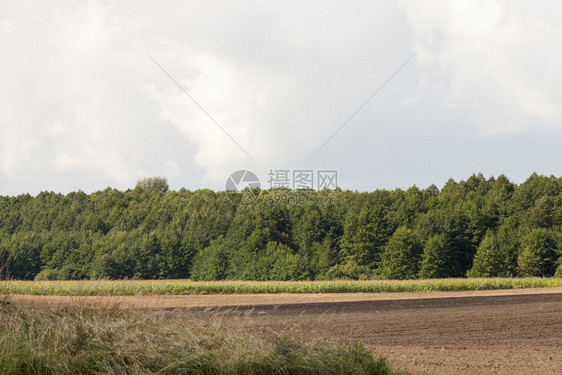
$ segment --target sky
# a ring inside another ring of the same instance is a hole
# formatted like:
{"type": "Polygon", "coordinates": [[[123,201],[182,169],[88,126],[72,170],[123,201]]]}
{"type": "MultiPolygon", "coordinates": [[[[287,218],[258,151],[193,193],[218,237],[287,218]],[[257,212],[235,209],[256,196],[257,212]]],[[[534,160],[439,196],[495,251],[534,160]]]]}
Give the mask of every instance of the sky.
{"type": "Polygon", "coordinates": [[[246,1],[16,1],[8,0],[0,2],[0,195],[36,194],[43,191],[67,192],[133,188],[139,178],[158,175],[167,178],[171,188],[223,190],[230,173],[244,169],[253,171],[267,188],[269,170],[336,170],[341,188],[361,191],[442,185],[451,177],[458,181],[480,172],[488,177],[504,174],[512,181],[522,182],[532,173],[562,176],[562,48],[562,4],[554,1],[246,1]]]}

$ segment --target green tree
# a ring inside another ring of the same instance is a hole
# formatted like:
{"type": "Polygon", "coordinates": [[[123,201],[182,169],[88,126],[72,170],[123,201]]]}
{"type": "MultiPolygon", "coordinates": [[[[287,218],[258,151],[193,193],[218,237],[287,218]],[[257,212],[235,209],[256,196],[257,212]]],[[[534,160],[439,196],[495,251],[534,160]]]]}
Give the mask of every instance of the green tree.
{"type": "Polygon", "coordinates": [[[485,178],[479,173],[459,182],[450,179],[440,191],[435,185],[421,191],[417,188],[358,192],[337,190],[323,192],[280,190],[261,191],[255,204],[244,206],[233,205],[227,194],[206,189],[194,191],[183,189],[162,194],[168,187],[141,187],[125,191],[108,188],[91,194],[42,192],[34,197],[28,194],[12,197],[0,196],[0,277],[31,279],[41,270],[52,270],[56,278],[69,279],[95,278],[101,275],[113,278],[188,278],[192,269],[196,279],[322,279],[331,278],[414,277],[398,266],[413,262],[407,269],[416,269],[414,258],[421,259],[419,277],[550,275],[560,259],[562,244],[562,178],[533,175],[521,185],[513,184],[504,176],[485,178]],[[267,198],[279,192],[296,201],[299,197],[309,201],[329,196],[334,202],[324,205],[274,204],[267,198]],[[410,227],[424,245],[423,254],[406,255],[412,251],[395,237],[410,227]]]}
{"type": "Polygon", "coordinates": [[[535,201],[534,206],[527,210],[526,215],[525,222],[528,228],[532,229],[541,228],[549,228],[552,226],[554,217],[554,200],[549,196],[543,196],[535,201]]]}
{"type": "Polygon", "coordinates": [[[478,249],[473,263],[473,267],[468,271],[467,276],[472,277],[490,277],[503,276],[502,274],[505,270],[505,265],[504,263],[505,257],[498,245],[497,241],[495,241],[494,234],[490,232],[485,236],[478,249]]]}
{"type": "Polygon", "coordinates": [[[341,262],[335,265],[328,270],[325,275],[325,279],[350,279],[354,280],[369,279],[373,276],[372,270],[368,267],[359,264],[354,256],[349,256],[344,258],[341,262]]]}
{"type": "Polygon", "coordinates": [[[488,231],[482,242],[481,242],[474,259],[473,266],[467,274],[470,277],[511,277],[516,276],[517,270],[517,260],[520,243],[517,229],[512,226],[514,225],[507,222],[499,227],[497,231],[488,231]]]}
{"type": "Polygon", "coordinates": [[[94,262],[92,266],[92,272],[93,278],[116,279],[122,278],[122,270],[119,263],[112,254],[105,253],[99,256],[94,262]]]}
{"type": "Polygon", "coordinates": [[[523,247],[518,259],[519,276],[553,276],[555,271],[559,254],[556,247],[556,239],[552,232],[545,229],[535,229],[523,238],[523,247]]]}
{"type": "Polygon", "coordinates": [[[258,259],[255,266],[256,275],[255,279],[260,280],[289,280],[298,278],[299,264],[298,260],[299,255],[294,253],[288,246],[275,242],[269,242],[266,246],[264,252],[258,259]]]}
{"type": "Polygon", "coordinates": [[[169,188],[167,181],[167,179],[159,176],[150,177],[142,178],[137,181],[136,187],[146,190],[150,192],[155,191],[160,191],[164,193],[168,192],[169,188]]]}
{"type": "Polygon", "coordinates": [[[341,241],[341,253],[346,257],[351,257],[361,266],[366,266],[372,269],[377,268],[380,261],[384,245],[392,233],[390,225],[384,214],[384,211],[379,207],[361,209],[357,215],[353,212],[348,213],[344,228],[344,232],[341,241]]]}
{"type": "Polygon", "coordinates": [[[228,265],[228,260],[225,248],[224,249],[225,242],[223,238],[211,241],[210,245],[200,252],[194,257],[191,272],[191,276],[193,280],[221,280],[225,278],[228,265]]]}
{"type": "Polygon", "coordinates": [[[421,254],[422,250],[422,246],[415,232],[405,227],[399,227],[394,233],[385,246],[382,255],[380,274],[387,278],[394,279],[409,279],[416,278],[418,274],[421,254]]]}
{"type": "Polygon", "coordinates": [[[316,273],[315,278],[320,279],[326,279],[326,272],[339,262],[339,258],[336,246],[333,239],[328,236],[326,236],[322,242],[317,242],[313,244],[313,250],[316,269],[316,273]]]}
{"type": "Polygon", "coordinates": [[[428,239],[424,247],[422,257],[419,275],[422,278],[443,278],[449,276],[449,271],[448,267],[450,254],[449,246],[447,242],[445,234],[435,234],[428,239]]]}

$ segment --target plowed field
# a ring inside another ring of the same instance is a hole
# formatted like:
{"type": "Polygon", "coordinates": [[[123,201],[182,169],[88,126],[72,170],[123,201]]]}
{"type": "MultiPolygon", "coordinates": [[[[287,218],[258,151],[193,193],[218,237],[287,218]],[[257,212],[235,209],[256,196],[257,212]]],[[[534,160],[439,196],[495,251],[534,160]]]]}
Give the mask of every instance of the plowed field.
{"type": "Polygon", "coordinates": [[[414,374],[562,374],[562,288],[466,292],[362,294],[263,295],[167,296],[85,297],[53,297],[11,296],[13,300],[38,306],[69,304],[104,306],[115,304],[139,308],[168,310],[171,316],[199,319],[218,317],[228,324],[243,325],[253,330],[279,332],[312,340],[359,341],[377,353],[384,355],[395,368],[414,374]]]}

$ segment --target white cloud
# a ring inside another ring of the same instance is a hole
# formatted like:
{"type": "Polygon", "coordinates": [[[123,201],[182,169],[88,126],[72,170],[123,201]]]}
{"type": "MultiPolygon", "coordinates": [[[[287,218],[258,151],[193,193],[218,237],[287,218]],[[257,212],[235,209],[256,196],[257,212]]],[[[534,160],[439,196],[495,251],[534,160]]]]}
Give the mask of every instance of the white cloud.
{"type": "Polygon", "coordinates": [[[167,122],[178,129],[191,142],[198,147],[194,161],[195,166],[204,171],[204,179],[209,182],[222,182],[232,171],[241,166],[255,166],[249,156],[244,151],[262,162],[270,160],[264,146],[268,144],[269,140],[266,126],[260,126],[256,121],[257,114],[264,109],[267,94],[270,88],[234,65],[223,62],[212,56],[185,46],[166,43],[165,51],[161,52],[159,62],[190,95],[218,122],[219,126],[180,89],[155,65],[154,80],[165,83],[160,90],[153,84],[147,84],[144,89],[145,94],[159,106],[159,120],[167,122]],[[181,56],[191,56],[188,64],[172,64],[166,65],[166,61],[175,61],[170,56],[170,51],[181,56]],[[237,146],[220,127],[228,133],[243,149],[237,146]]]}
{"type": "Polygon", "coordinates": [[[447,90],[441,93],[443,102],[448,106],[469,108],[476,116],[478,125],[482,133],[498,133],[511,132],[539,126],[557,126],[562,117],[562,113],[559,104],[562,97],[562,76],[559,71],[562,61],[562,55],[559,47],[562,43],[562,25],[559,21],[562,9],[558,2],[539,3],[503,1],[465,1],[402,2],[411,26],[414,46],[418,54],[418,63],[425,75],[425,85],[443,84],[447,90]]]}
{"type": "MultiPolygon", "coordinates": [[[[462,173],[483,170],[496,155],[495,146],[499,134],[511,133],[514,143],[527,141],[526,133],[535,129],[555,129],[562,117],[558,104],[561,99],[560,6],[552,2],[547,5],[505,2],[405,2],[400,6],[391,2],[319,2],[200,1],[182,2],[122,1],[118,2],[70,1],[31,3],[8,0],[0,3],[0,195],[47,190],[66,191],[132,187],[139,176],[158,175],[168,176],[172,188],[222,188],[226,177],[234,170],[248,168],[263,176],[271,168],[319,168],[340,170],[341,184],[354,190],[437,182],[434,177],[451,176],[457,165],[463,165],[462,173]],[[305,161],[415,49],[417,66],[410,62],[308,165],[305,161]],[[257,162],[252,162],[147,56],[152,55],[224,128],[257,162]],[[470,153],[479,147],[485,149],[480,160],[470,153]]],[[[557,151],[536,139],[535,152],[527,165],[546,165],[539,155],[552,155],[557,151]]]]}
{"type": "Polygon", "coordinates": [[[0,82],[0,166],[4,178],[15,192],[49,189],[75,190],[83,187],[84,181],[88,181],[89,189],[102,188],[109,185],[123,188],[132,186],[152,157],[149,153],[150,133],[157,115],[146,117],[139,121],[139,114],[145,114],[148,100],[142,93],[142,82],[138,82],[143,70],[151,70],[130,59],[139,45],[133,40],[127,49],[121,49],[120,38],[123,29],[111,8],[99,5],[95,2],[66,2],[41,6],[22,3],[6,3],[0,14],[0,44],[4,50],[0,57],[0,66],[6,76],[0,82]]]}

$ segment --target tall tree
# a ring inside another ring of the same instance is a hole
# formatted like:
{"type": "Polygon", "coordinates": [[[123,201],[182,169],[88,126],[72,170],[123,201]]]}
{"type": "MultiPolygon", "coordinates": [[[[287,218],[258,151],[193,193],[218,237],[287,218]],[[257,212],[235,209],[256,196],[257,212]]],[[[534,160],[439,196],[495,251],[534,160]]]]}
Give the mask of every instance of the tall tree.
{"type": "Polygon", "coordinates": [[[428,239],[424,247],[420,267],[419,277],[424,278],[441,278],[448,277],[450,273],[449,269],[450,247],[444,234],[435,234],[428,239]]]}
{"type": "Polygon", "coordinates": [[[519,272],[520,276],[550,276],[554,275],[558,259],[560,255],[556,247],[556,239],[552,232],[545,229],[535,229],[523,238],[523,247],[518,259],[519,272]]]}
{"type": "Polygon", "coordinates": [[[399,227],[394,233],[385,246],[382,255],[380,274],[389,279],[412,279],[417,277],[419,271],[422,249],[422,245],[415,232],[405,227],[399,227]]]}

